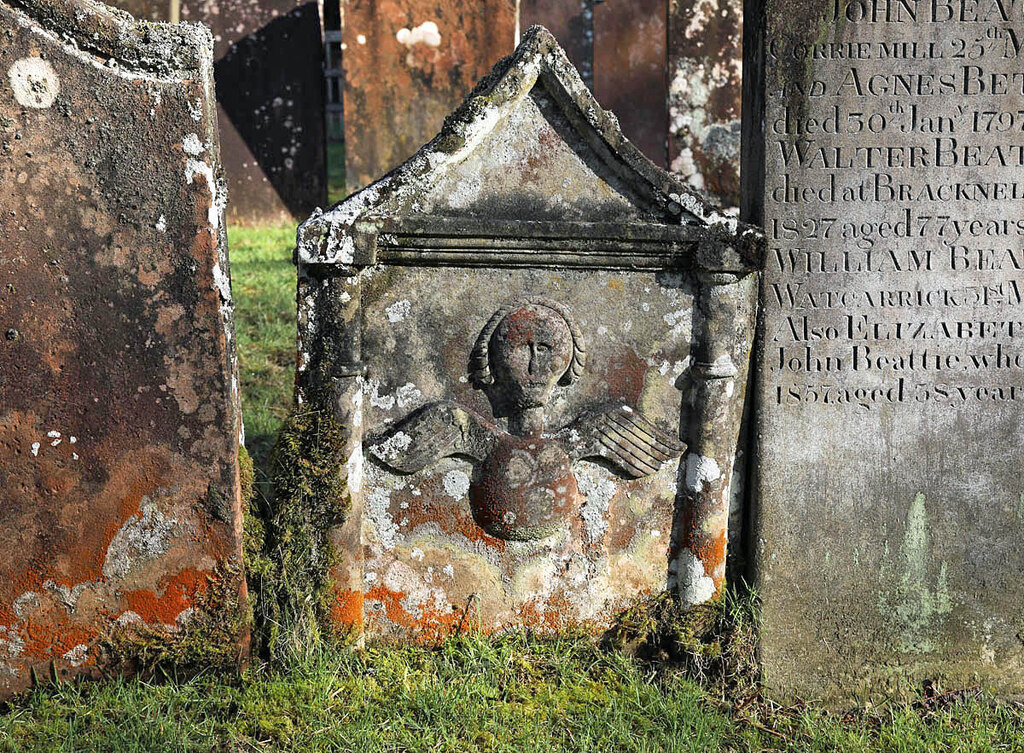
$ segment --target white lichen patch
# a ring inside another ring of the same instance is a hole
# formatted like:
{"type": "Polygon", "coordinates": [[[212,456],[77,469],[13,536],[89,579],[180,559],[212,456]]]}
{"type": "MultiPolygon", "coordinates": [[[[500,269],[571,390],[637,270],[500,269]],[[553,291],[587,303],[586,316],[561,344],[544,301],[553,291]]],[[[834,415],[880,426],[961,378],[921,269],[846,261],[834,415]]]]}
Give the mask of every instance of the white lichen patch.
{"type": "Polygon", "coordinates": [[[385,410],[390,410],[394,408],[396,403],[396,396],[385,393],[381,395],[381,384],[378,379],[364,380],[362,386],[364,394],[368,397],[371,406],[385,410]]]}
{"type": "Polygon", "coordinates": [[[160,216],[154,226],[157,231],[162,233],[166,231],[168,226],[165,214],[160,216]]]}
{"type": "Polygon", "coordinates": [[[687,334],[688,326],[690,319],[690,311],[687,309],[683,309],[673,312],[667,313],[663,316],[663,320],[671,329],[671,334],[676,337],[687,334]]]}
{"type": "Polygon", "coordinates": [[[446,493],[455,500],[461,500],[466,498],[468,494],[470,486],[470,478],[466,473],[460,470],[452,470],[445,474],[442,482],[446,493]]]}
{"type": "Polygon", "coordinates": [[[396,34],[397,41],[409,48],[419,44],[435,48],[440,46],[441,42],[441,36],[440,31],[436,23],[432,21],[427,21],[411,29],[407,28],[400,29],[396,34]]]}
{"type": "Polygon", "coordinates": [[[43,588],[49,592],[54,594],[69,611],[73,611],[77,605],[78,600],[88,587],[88,583],[81,583],[69,588],[66,584],[59,584],[52,580],[47,579],[43,584],[43,588]]]}
{"type": "Polygon", "coordinates": [[[133,624],[143,623],[144,621],[140,615],[133,611],[127,610],[120,615],[115,621],[115,624],[121,627],[133,624]]]}
{"type": "Polygon", "coordinates": [[[357,494],[361,491],[363,483],[363,476],[364,460],[363,447],[360,445],[354,448],[349,456],[346,466],[347,472],[347,485],[348,489],[351,494],[357,494]]]}
{"type": "Polygon", "coordinates": [[[411,302],[408,300],[400,300],[385,309],[389,322],[396,323],[403,321],[408,317],[411,311],[411,302]]]}
{"type": "Polygon", "coordinates": [[[73,667],[79,667],[88,659],[89,647],[84,644],[78,644],[62,656],[73,667]]]}
{"type": "Polygon", "coordinates": [[[581,510],[588,539],[593,543],[599,542],[609,528],[607,517],[610,504],[616,493],[618,488],[615,478],[611,472],[599,466],[582,464],[573,470],[580,493],[586,498],[581,510]]]}
{"type": "Polygon", "coordinates": [[[686,464],[686,486],[689,491],[696,493],[703,491],[705,483],[710,483],[718,480],[722,474],[717,461],[713,458],[692,454],[687,457],[686,464]]]}
{"type": "Polygon", "coordinates": [[[218,291],[223,302],[230,302],[232,297],[231,290],[231,284],[230,277],[224,272],[219,263],[215,263],[212,269],[214,283],[218,291]]]}
{"type": "Polygon", "coordinates": [[[422,392],[413,383],[407,383],[397,389],[395,398],[398,408],[405,409],[416,405],[422,400],[422,392]]]}
{"type": "Polygon", "coordinates": [[[182,146],[185,152],[193,157],[197,157],[205,151],[205,146],[197,133],[189,133],[183,138],[182,146]]]}
{"type": "Polygon", "coordinates": [[[390,514],[391,494],[389,489],[378,486],[367,494],[366,505],[367,517],[375,529],[381,548],[385,551],[391,551],[395,547],[399,533],[399,528],[390,514]]]}
{"type": "Polygon", "coordinates": [[[220,197],[212,166],[206,163],[195,159],[186,159],[185,176],[188,185],[192,185],[197,176],[203,176],[211,197],[207,213],[208,222],[212,231],[216,231],[219,227],[220,217],[220,197]]]}
{"type": "Polygon", "coordinates": [[[16,676],[16,671],[10,662],[19,658],[24,652],[26,644],[23,638],[12,628],[0,625],[0,676],[16,676]]]}
{"type": "Polygon", "coordinates": [[[53,105],[60,91],[60,79],[49,62],[37,57],[28,57],[17,60],[8,70],[8,78],[16,100],[22,106],[37,109],[46,109],[53,105]]]}
{"type": "Polygon", "coordinates": [[[149,497],[143,497],[140,513],[131,517],[116,533],[108,548],[102,571],[106,578],[123,578],[138,564],[157,558],[168,550],[172,538],[176,535],[179,525],[177,521],[166,517],[149,497]]]}
{"type": "Polygon", "coordinates": [[[40,604],[39,594],[35,592],[26,592],[15,598],[12,604],[12,608],[16,615],[20,620],[24,620],[34,611],[39,608],[40,604]]]}
{"type": "Polygon", "coordinates": [[[381,458],[385,460],[394,460],[401,453],[408,449],[412,441],[412,437],[403,431],[399,431],[374,447],[374,452],[381,458]]]}
{"type": "Polygon", "coordinates": [[[715,587],[714,580],[706,574],[703,564],[690,550],[685,549],[680,556],[679,571],[680,595],[683,605],[694,605],[704,603],[713,598],[715,594],[715,587]]]}

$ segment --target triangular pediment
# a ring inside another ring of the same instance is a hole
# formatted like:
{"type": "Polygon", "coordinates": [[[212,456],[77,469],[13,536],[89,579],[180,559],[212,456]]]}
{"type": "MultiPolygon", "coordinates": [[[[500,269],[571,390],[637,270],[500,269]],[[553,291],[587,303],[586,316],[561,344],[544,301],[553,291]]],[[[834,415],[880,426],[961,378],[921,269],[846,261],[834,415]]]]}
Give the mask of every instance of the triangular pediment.
{"type": "Polygon", "coordinates": [[[335,238],[348,245],[343,228],[393,228],[408,223],[421,227],[428,220],[502,223],[513,229],[517,223],[580,225],[596,223],[627,226],[649,225],[713,230],[716,236],[738,238],[750,231],[718,211],[694,191],[650,161],[623,135],[615,116],[601,108],[553,36],[544,27],[532,27],[512,55],[500,61],[446,120],[440,133],[405,163],[327,212],[310,219],[303,228],[319,238],[314,249],[300,240],[300,258],[314,264],[349,258],[351,249],[332,248],[335,238]]]}

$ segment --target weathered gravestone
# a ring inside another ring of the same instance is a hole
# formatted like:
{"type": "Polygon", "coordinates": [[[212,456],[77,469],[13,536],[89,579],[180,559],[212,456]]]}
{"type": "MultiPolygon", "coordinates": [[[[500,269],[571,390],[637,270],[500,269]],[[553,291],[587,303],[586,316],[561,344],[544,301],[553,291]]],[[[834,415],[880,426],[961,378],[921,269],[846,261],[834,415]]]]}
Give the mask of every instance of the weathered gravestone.
{"type": "Polygon", "coordinates": [[[669,83],[668,88],[669,123],[669,167],[672,172],[686,176],[690,185],[720,199],[728,207],[738,207],[740,202],[740,121],[742,82],[742,45],[743,3],[739,0],[670,0],[668,22],[669,83]]]}
{"type": "Polygon", "coordinates": [[[579,624],[599,628],[639,596],[679,586],[686,601],[711,599],[724,580],[730,470],[736,448],[752,326],[750,273],[759,263],[761,234],[715,213],[623,139],[614,117],[600,108],[549,32],[536,26],[449,118],[441,134],[395,171],[299,229],[300,400],[304,408],[332,416],[349,434],[338,462],[346,464],[350,512],[332,537],[337,547],[335,618],[378,635],[429,637],[472,627],[490,631],[521,624],[548,630],[579,624]]]}
{"type": "Polygon", "coordinates": [[[444,116],[457,106],[464,92],[487,71],[491,61],[512,51],[516,41],[517,0],[443,0],[399,0],[382,4],[373,0],[343,0],[342,19],[346,180],[350,193],[367,185],[378,176],[402,163],[441,126],[444,116]]]}
{"type": "Polygon", "coordinates": [[[229,221],[249,224],[292,222],[327,204],[324,55],[318,2],[291,0],[181,0],[181,19],[209,25],[214,35],[215,75],[222,154],[231,200],[227,210],[229,221]]]}
{"type": "Polygon", "coordinates": [[[900,692],[926,679],[944,679],[947,685],[982,683],[1004,691],[1024,689],[1024,484],[1020,477],[1024,454],[1024,309],[1021,305],[1024,262],[1024,74],[1018,52],[1024,33],[1024,4],[1015,0],[766,1],[760,23],[761,73],[750,76],[751,127],[761,124],[757,100],[764,105],[763,189],[753,188],[758,166],[752,164],[749,217],[763,220],[770,243],[765,279],[757,435],[757,559],[765,625],[762,655],[766,680],[777,691],[841,702],[857,696],[900,692]]]}
{"type": "MultiPolygon", "coordinates": [[[[229,222],[246,224],[287,223],[308,215],[314,208],[326,205],[326,104],[320,11],[317,2],[294,0],[267,0],[258,3],[239,0],[113,0],[110,4],[142,19],[156,21],[191,21],[209,26],[214,36],[215,78],[222,159],[231,197],[227,210],[229,222]]],[[[328,1],[324,13],[335,7],[328,1]]]]}
{"type": "Polygon", "coordinates": [[[0,416],[0,697],[27,688],[35,675],[96,673],[115,659],[132,659],[137,648],[213,663],[236,662],[245,642],[240,565],[239,412],[232,349],[231,305],[212,79],[211,38],[202,28],[138,24],[126,15],[87,0],[21,0],[0,6],[0,416]],[[202,646],[201,655],[188,654],[187,646],[202,646]]]}

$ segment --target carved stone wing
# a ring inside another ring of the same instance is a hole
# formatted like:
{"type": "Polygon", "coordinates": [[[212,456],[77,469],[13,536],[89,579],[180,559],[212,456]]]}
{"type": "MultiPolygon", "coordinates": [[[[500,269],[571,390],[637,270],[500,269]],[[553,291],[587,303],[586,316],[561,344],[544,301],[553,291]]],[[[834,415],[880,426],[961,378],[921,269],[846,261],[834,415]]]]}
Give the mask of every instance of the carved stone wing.
{"type": "Polygon", "coordinates": [[[686,447],[673,436],[660,428],[629,406],[624,405],[599,413],[590,413],[582,416],[556,436],[573,460],[599,457],[608,461],[630,478],[639,478],[656,473],[664,463],[682,455],[686,447]]]}
{"type": "Polygon", "coordinates": [[[391,469],[404,473],[413,473],[431,465],[444,457],[454,455],[467,455],[480,463],[488,456],[498,435],[498,429],[477,414],[452,403],[435,403],[413,413],[393,427],[383,436],[371,441],[367,447],[370,454],[391,469]]]}

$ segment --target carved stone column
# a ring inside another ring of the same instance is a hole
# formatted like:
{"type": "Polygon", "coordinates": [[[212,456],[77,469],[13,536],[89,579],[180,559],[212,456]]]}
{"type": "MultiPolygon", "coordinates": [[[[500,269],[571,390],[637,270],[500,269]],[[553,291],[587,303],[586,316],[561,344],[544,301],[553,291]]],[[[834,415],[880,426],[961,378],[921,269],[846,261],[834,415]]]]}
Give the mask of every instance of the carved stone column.
{"type": "Polygon", "coordinates": [[[691,422],[683,486],[684,509],[679,562],[680,598],[684,605],[694,605],[720,597],[725,586],[732,478],[737,455],[744,406],[746,375],[753,332],[752,308],[756,303],[756,289],[743,273],[716,271],[708,268],[722,265],[702,265],[698,275],[700,286],[697,301],[698,318],[695,329],[691,422]]]}

